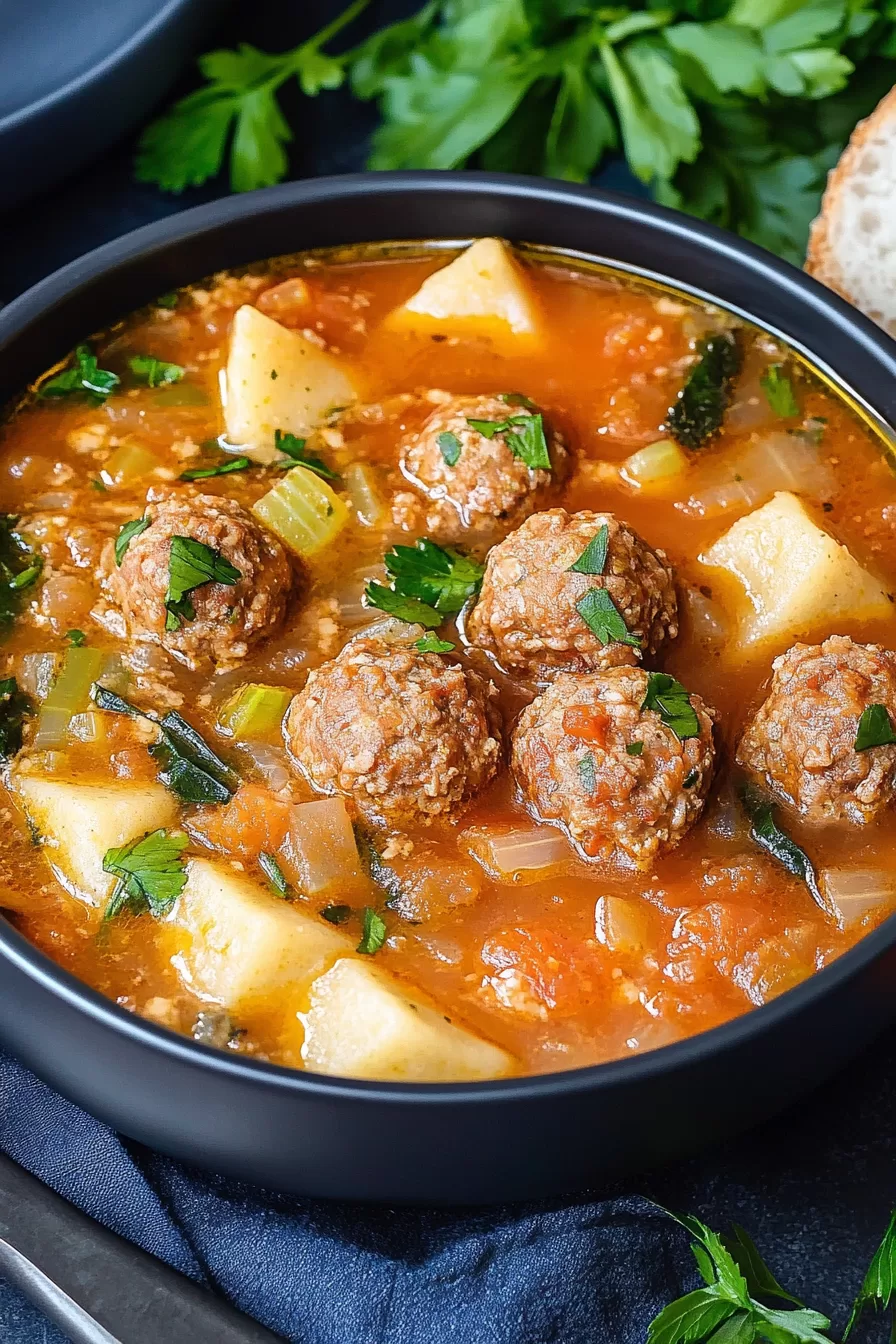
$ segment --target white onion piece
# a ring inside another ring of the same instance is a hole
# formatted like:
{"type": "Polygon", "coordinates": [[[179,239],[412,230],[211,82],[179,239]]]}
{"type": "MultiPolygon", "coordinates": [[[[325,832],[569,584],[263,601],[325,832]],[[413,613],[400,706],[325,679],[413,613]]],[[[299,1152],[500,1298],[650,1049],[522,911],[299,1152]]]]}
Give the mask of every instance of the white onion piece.
{"type": "Polygon", "coordinates": [[[697,588],[682,584],[680,590],[680,599],[686,617],[688,632],[692,638],[699,642],[715,644],[724,643],[730,634],[730,623],[722,607],[715,599],[708,597],[697,588]]]}
{"type": "Polygon", "coordinates": [[[339,608],[338,618],[341,624],[347,627],[364,626],[382,618],[382,614],[377,609],[364,605],[363,594],[368,583],[374,580],[387,585],[388,579],[385,568],[382,564],[371,564],[349,575],[344,584],[335,591],[334,596],[339,608]]]}
{"type": "Polygon", "coordinates": [[[21,687],[27,694],[38,700],[45,699],[54,682],[58,666],[62,656],[51,652],[44,653],[33,653],[24,655],[19,680],[21,687]]]}
{"type": "Polygon", "coordinates": [[[238,747],[239,753],[250,761],[252,767],[273,792],[279,792],[289,786],[291,779],[287,754],[284,748],[261,742],[241,742],[238,747]]]}
{"type": "Polygon", "coordinates": [[[553,827],[533,825],[529,827],[502,831],[491,827],[472,828],[463,833],[461,840],[468,851],[491,875],[500,881],[517,883],[539,881],[575,861],[575,855],[568,841],[561,831],[553,827]]]}
{"type": "Polygon", "coordinates": [[[790,491],[820,502],[829,497],[835,485],[832,470],[824,460],[821,447],[806,435],[775,432],[754,439],[737,452],[707,459],[705,463],[698,466],[692,479],[693,489],[688,499],[676,505],[684,512],[699,517],[714,517],[736,510],[752,509],[767,501],[776,491],[790,491]]]}
{"type": "Polygon", "coordinates": [[[820,873],[824,892],[837,911],[844,923],[852,923],[874,909],[886,905],[896,904],[896,875],[883,870],[830,867],[820,873]]]}
{"type": "Polygon", "coordinates": [[[70,510],[74,506],[75,498],[74,494],[70,492],[48,492],[33,498],[32,507],[39,510],[64,511],[70,510]]]}
{"type": "Polygon", "coordinates": [[[364,880],[351,821],[343,797],[333,797],[296,805],[292,810],[289,832],[278,854],[285,874],[307,896],[317,896],[325,892],[340,893],[362,885],[364,880]]]}

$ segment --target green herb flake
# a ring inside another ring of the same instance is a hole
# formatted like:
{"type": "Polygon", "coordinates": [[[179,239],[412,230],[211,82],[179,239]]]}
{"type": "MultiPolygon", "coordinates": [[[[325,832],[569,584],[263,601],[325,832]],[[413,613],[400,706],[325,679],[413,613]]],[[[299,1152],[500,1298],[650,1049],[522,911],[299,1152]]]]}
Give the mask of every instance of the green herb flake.
{"type": "Polygon", "coordinates": [[[108,488],[102,480],[98,478],[92,478],[89,483],[90,488],[96,492],[101,493],[108,493],[108,488]]]}
{"type": "Polygon", "coordinates": [[[495,421],[466,417],[469,426],[490,440],[500,433],[504,436],[504,441],[513,456],[523,461],[530,470],[540,469],[550,471],[552,467],[543,426],[542,414],[512,416],[502,421],[495,421]]]}
{"type": "Polygon", "coordinates": [[[157,297],[155,301],[155,306],[170,310],[176,308],[180,297],[178,291],[171,291],[157,297]]]}
{"type": "Polygon", "coordinates": [[[596,787],[596,772],[595,759],[593,753],[589,752],[577,761],[577,767],[583,790],[589,796],[594,794],[596,787]]]}
{"type": "Polygon", "coordinates": [[[8,632],[21,608],[26,591],[35,584],[43,571],[43,559],[33,552],[25,538],[17,530],[18,518],[14,515],[0,514],[0,635],[8,632]]]}
{"type": "Polygon", "coordinates": [[[498,399],[509,405],[524,408],[533,412],[537,412],[538,408],[537,404],[525,395],[519,392],[512,392],[498,393],[498,399]]]}
{"type": "Polygon", "coordinates": [[[151,519],[145,515],[139,518],[131,520],[123,525],[117,536],[114,547],[114,553],[116,564],[120,567],[132,540],[144,532],[150,525],[151,519]]]}
{"type": "Polygon", "coordinates": [[[700,728],[698,717],[691,703],[689,694],[682,684],[669,674],[649,672],[647,690],[640,709],[647,709],[657,713],[665,726],[669,727],[680,741],[699,736],[700,728]]]}
{"type": "Polygon", "coordinates": [[[384,921],[371,906],[364,907],[362,933],[361,940],[356,949],[358,953],[366,955],[374,955],[384,944],[386,937],[386,925],[384,921]]]}
{"type": "Polygon", "coordinates": [[[626,752],[629,756],[636,757],[642,756],[644,748],[644,742],[641,740],[636,740],[626,745],[626,752]]]}
{"type": "Polygon", "coordinates": [[[34,710],[32,698],[20,689],[15,677],[0,678],[0,758],[7,759],[19,751],[22,745],[24,724],[25,720],[34,710]]]}
{"type": "Polygon", "coordinates": [[[277,429],[274,434],[275,449],[285,455],[275,466],[288,470],[299,464],[327,481],[340,482],[340,476],[318,457],[306,452],[306,440],[290,433],[277,429]]]}
{"type": "Polygon", "coordinates": [[[429,652],[438,654],[452,652],[455,648],[455,643],[442,639],[432,631],[428,631],[424,636],[415,641],[415,648],[421,652],[429,652]]]}
{"type": "Polygon", "coordinates": [[[287,897],[290,889],[289,884],[276,858],[270,853],[263,851],[259,854],[259,866],[277,895],[287,897]]]}
{"type": "Polygon", "coordinates": [[[876,747],[894,744],[896,740],[891,719],[887,708],[881,704],[872,704],[865,708],[859,720],[854,746],[855,752],[860,752],[876,747]]]}
{"type": "Polygon", "coordinates": [[[453,432],[445,431],[438,434],[437,439],[437,445],[447,466],[452,467],[456,466],[461,454],[462,446],[460,439],[453,432]]]}
{"type": "Polygon", "coordinates": [[[597,639],[604,645],[616,642],[639,648],[642,640],[630,633],[621,614],[606,589],[592,586],[576,604],[576,610],[597,639]]]}
{"type": "Polygon", "coordinates": [[[785,372],[783,363],[772,363],[759,379],[770,408],[781,418],[792,418],[800,414],[800,407],[795,395],[792,382],[785,372]]]}
{"type": "Polygon", "coordinates": [[[84,394],[92,404],[101,404],[120,383],[119,377],[113,372],[99,368],[97,359],[88,345],[80,345],[74,350],[73,365],[39,385],[37,396],[42,399],[59,399],[74,394],[84,394]]]}
{"type": "MultiPolygon", "coordinates": [[[[848,1338],[866,1306],[870,1306],[875,1310],[886,1310],[890,1307],[896,1287],[896,1208],[891,1213],[889,1223],[880,1244],[875,1252],[852,1308],[842,1339],[844,1344],[848,1338]]],[[[896,1332],[896,1322],[892,1329],[896,1332]]]]}
{"type": "Polygon", "coordinates": [[[697,345],[698,359],[691,369],[677,400],[669,410],[666,423],[668,431],[685,448],[698,449],[720,430],[732,393],[733,381],[741,367],[742,353],[736,337],[729,331],[702,338],[697,345]]]}
{"type": "Polygon", "coordinates": [[[683,780],[682,785],[683,789],[690,789],[698,782],[699,776],[699,771],[695,768],[688,773],[683,780]]]}
{"type": "Polygon", "coordinates": [[[347,922],[351,918],[352,912],[352,907],[344,904],[330,904],[320,911],[322,917],[329,922],[336,925],[341,925],[347,922]]]}
{"type": "Polygon", "coordinates": [[[242,577],[241,572],[222,556],[219,551],[190,537],[175,535],[171,540],[169,559],[169,581],[164,601],[167,614],[165,630],[178,630],[183,622],[195,619],[195,609],[188,595],[209,582],[233,587],[242,577]]]}
{"type": "Polygon", "coordinates": [[[576,561],[568,567],[568,572],[576,572],[589,575],[600,575],[604,573],[608,551],[609,533],[608,523],[601,525],[596,534],[576,561]]]}
{"type": "Polygon", "coordinates": [[[835,917],[835,913],[821,892],[814,867],[806,852],[776,824],[774,803],[760,789],[748,784],[741,791],[742,802],[751,824],[751,838],[786,870],[803,881],[815,901],[824,912],[835,917]]]}
{"type": "Polygon", "coordinates": [[[242,456],[238,457],[231,457],[213,466],[188,469],[180,474],[180,479],[184,481],[193,481],[221,476],[250,468],[255,464],[247,457],[242,456]]]}
{"type": "Polygon", "coordinates": [[[428,539],[419,539],[413,547],[397,545],[383,558],[392,585],[389,589],[377,582],[368,583],[364,594],[367,605],[381,610],[400,619],[434,629],[442,623],[445,615],[459,612],[466,601],[478,591],[485,568],[478,562],[451,548],[442,548],[428,539]]]}
{"type": "Polygon", "coordinates": [[[137,380],[144,383],[151,388],[156,388],[177,383],[184,377],[185,369],[178,364],[162,361],[153,356],[145,355],[136,355],[129,358],[128,367],[137,380]]]}
{"type": "Polygon", "coordinates": [[[154,917],[161,918],[169,912],[186,884],[186,875],[182,854],[189,842],[185,835],[162,829],[149,833],[127,845],[106,850],[103,860],[103,870],[117,879],[103,918],[108,920],[125,911],[136,915],[148,910],[154,917]]]}
{"type": "Polygon", "coordinates": [[[87,637],[85,633],[78,629],[70,629],[66,632],[64,637],[72,647],[83,647],[87,641],[87,637]]]}

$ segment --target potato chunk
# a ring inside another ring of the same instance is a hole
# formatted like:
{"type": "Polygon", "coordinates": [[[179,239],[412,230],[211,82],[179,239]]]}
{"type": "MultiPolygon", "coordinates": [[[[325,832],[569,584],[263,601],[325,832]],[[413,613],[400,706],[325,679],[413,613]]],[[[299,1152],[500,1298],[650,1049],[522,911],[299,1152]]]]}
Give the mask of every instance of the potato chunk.
{"type": "Polygon", "coordinates": [[[751,607],[741,617],[740,636],[748,644],[807,636],[819,628],[834,629],[845,620],[851,624],[893,617],[893,606],[879,582],[858,564],[851,554],[813,521],[798,498],[791,493],[781,491],[762,507],[738,521],[699,558],[704,565],[726,569],[742,583],[751,607]]]}
{"type": "Polygon", "coordinates": [[[422,329],[450,327],[460,334],[487,335],[500,344],[519,343],[520,338],[532,340],[538,333],[538,309],[524,274],[514,259],[507,244],[497,238],[484,238],[474,243],[450,263],[427,278],[413,296],[387,317],[387,324],[393,328],[422,329]]]}
{"type": "Polygon", "coordinates": [[[479,1080],[504,1076],[512,1070],[513,1060],[505,1051],[451,1022],[421,997],[409,993],[391,975],[360,960],[342,959],[312,985],[309,1010],[303,1017],[306,1034],[301,1056],[308,1070],[349,1077],[420,1082],[479,1080]]]}
{"type": "Polygon", "coordinates": [[[33,775],[21,774],[13,778],[13,787],[22,800],[28,818],[43,842],[48,860],[65,888],[88,905],[100,907],[111,892],[116,879],[103,871],[102,864],[106,850],[123,845],[151,831],[174,824],[177,816],[177,802],[162,784],[90,784],[70,782],[33,775]]]}
{"type": "Polygon", "coordinates": [[[275,461],[274,432],[278,429],[304,437],[317,425],[331,408],[355,401],[357,394],[352,378],[337,359],[296,332],[285,327],[248,304],[238,308],[232,323],[229,356],[226,369],[226,397],[224,411],[228,439],[259,463],[275,461]]]}
{"type": "Polygon", "coordinates": [[[246,1010],[267,996],[301,994],[334,960],[352,949],[348,937],[319,918],[266,891],[260,884],[224,864],[196,858],[188,864],[186,885],[168,921],[184,935],[176,963],[183,980],[194,992],[232,1009],[246,1010]]]}

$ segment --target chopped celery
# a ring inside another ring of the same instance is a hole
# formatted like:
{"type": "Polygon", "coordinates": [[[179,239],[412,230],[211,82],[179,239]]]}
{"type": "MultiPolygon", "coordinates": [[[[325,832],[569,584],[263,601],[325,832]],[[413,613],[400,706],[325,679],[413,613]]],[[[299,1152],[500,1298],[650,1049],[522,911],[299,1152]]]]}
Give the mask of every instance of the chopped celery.
{"type": "Polygon", "coordinates": [[[293,693],[286,689],[254,683],[247,683],[239,688],[221,708],[218,715],[217,726],[220,731],[237,740],[279,739],[280,726],[293,693]]]}
{"type": "Polygon", "coordinates": [[[362,524],[372,527],[381,526],[389,520],[389,511],[378,488],[375,470],[368,464],[355,462],[346,468],[343,475],[347,494],[362,524]]]}
{"type": "Polygon", "coordinates": [[[252,511],[263,523],[280,537],[289,548],[300,555],[310,555],[320,550],[335,538],[348,521],[349,513],[345,503],[326,482],[311,472],[298,465],[252,506],[252,511]]]}
{"type": "Polygon", "coordinates": [[[106,485],[128,484],[145,476],[161,465],[158,457],[129,436],[116,448],[107,461],[100,474],[103,481],[106,485]]]}
{"type": "Polygon", "coordinates": [[[640,486],[648,486],[655,483],[666,481],[685,472],[688,468],[689,461],[684,451],[673,440],[660,440],[632,454],[622,465],[623,476],[640,486]]]}
{"type": "Polygon", "coordinates": [[[33,745],[37,750],[62,747],[67,739],[69,727],[74,716],[89,708],[91,685],[100,678],[106,679],[120,668],[120,658],[109,651],[83,647],[71,647],[66,653],[58,676],[42,704],[33,745]]]}

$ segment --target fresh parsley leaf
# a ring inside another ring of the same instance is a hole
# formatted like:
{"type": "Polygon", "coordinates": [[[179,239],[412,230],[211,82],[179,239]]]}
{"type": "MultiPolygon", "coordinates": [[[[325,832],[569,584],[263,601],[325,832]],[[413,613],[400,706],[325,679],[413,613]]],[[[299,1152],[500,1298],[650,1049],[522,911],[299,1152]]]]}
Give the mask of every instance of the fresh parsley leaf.
{"type": "Polygon", "coordinates": [[[760,378],[760,382],[768,402],[774,413],[782,418],[791,418],[800,414],[800,407],[795,395],[792,382],[784,371],[784,366],[779,363],[772,363],[760,378]]]}
{"type": "Polygon", "coordinates": [[[657,713],[664,724],[669,727],[680,741],[699,736],[700,728],[698,717],[691,704],[689,694],[682,684],[669,674],[649,672],[647,689],[641,709],[649,709],[657,713]]]}
{"type": "Polygon", "coordinates": [[[750,1294],[755,1297],[774,1297],[791,1303],[801,1308],[805,1304],[784,1289],[766,1264],[749,1234],[738,1223],[731,1223],[731,1233],[721,1235],[721,1239],[725,1247],[736,1263],[747,1284],[750,1294]]]}
{"type": "Polygon", "coordinates": [[[330,904],[319,911],[324,919],[333,924],[340,925],[345,923],[351,918],[352,912],[352,907],[344,904],[330,904]]]}
{"type": "Polygon", "coordinates": [[[306,440],[289,433],[276,429],[274,436],[276,449],[284,454],[286,460],[275,465],[288,469],[295,465],[300,465],[329,481],[339,481],[340,477],[319,458],[306,452],[306,440]]]}
{"type": "Polygon", "coordinates": [[[453,433],[449,431],[443,431],[437,437],[437,445],[447,466],[452,467],[456,466],[461,454],[462,446],[460,439],[453,433]]]}
{"type": "Polygon", "coordinates": [[[116,564],[120,566],[132,540],[146,530],[150,526],[151,520],[145,515],[137,519],[130,520],[123,525],[115,541],[114,552],[116,564]]]}
{"type": "Polygon", "coordinates": [[[596,786],[596,767],[593,753],[589,752],[577,761],[577,768],[584,792],[590,796],[594,794],[596,786]]]}
{"type": "Polygon", "coordinates": [[[75,350],[72,365],[61,373],[43,382],[38,389],[38,396],[43,399],[58,399],[76,393],[84,393],[93,404],[102,403],[121,381],[114,372],[98,368],[98,359],[87,345],[80,345],[75,350]]]}
{"type": "Polygon", "coordinates": [[[741,368],[742,352],[735,335],[729,331],[702,338],[697,345],[698,359],[691,369],[677,400],[669,410],[667,417],[667,428],[676,440],[685,447],[695,449],[702,447],[721,427],[725,411],[731,398],[733,380],[741,368]]]}
{"type": "Polygon", "coordinates": [[[640,647],[641,642],[638,637],[630,633],[621,614],[606,589],[592,586],[576,604],[576,610],[597,639],[604,645],[614,642],[624,643],[633,647],[640,647]]]}
{"type": "Polygon", "coordinates": [[[576,572],[591,575],[602,575],[605,568],[608,550],[609,528],[607,524],[602,524],[595,535],[575,562],[568,567],[569,572],[576,572]]]}
{"type": "Polygon", "coordinates": [[[25,593],[39,579],[43,566],[42,558],[33,552],[25,539],[17,530],[18,518],[14,515],[0,514],[0,635],[8,632],[22,606],[25,593]]]}
{"type": "Polygon", "coordinates": [[[443,640],[432,631],[430,631],[422,637],[415,641],[415,646],[420,652],[447,653],[453,651],[455,647],[454,642],[443,640]]]}
{"type": "Polygon", "coordinates": [[[866,1306],[871,1306],[876,1310],[886,1310],[890,1307],[896,1284],[896,1210],[894,1210],[882,1240],[875,1252],[853,1306],[842,1338],[845,1343],[866,1306]]]}
{"type": "Polygon", "coordinates": [[[164,602],[167,613],[165,630],[178,630],[183,622],[195,620],[195,609],[189,597],[192,592],[208,583],[217,583],[232,587],[242,578],[241,572],[222,556],[219,551],[193,538],[176,535],[171,540],[169,559],[169,580],[164,602]]]}
{"type": "Polygon", "coordinates": [[[364,593],[364,599],[367,606],[380,610],[393,617],[411,624],[418,624],[433,630],[443,623],[444,616],[432,606],[413,597],[405,597],[395,588],[386,587],[378,582],[372,581],[367,584],[364,593]]]}
{"type": "Polygon", "coordinates": [[[854,746],[856,752],[864,751],[872,748],[896,743],[896,735],[887,707],[881,704],[872,704],[865,708],[859,720],[854,746]]]}
{"type": "Polygon", "coordinates": [[[373,955],[382,947],[386,937],[386,924],[373,908],[368,906],[364,908],[362,934],[361,940],[357,947],[357,952],[366,955],[373,955]]]}
{"type": "Polygon", "coordinates": [[[376,582],[370,582],[365,590],[365,602],[400,619],[434,629],[442,622],[445,614],[460,611],[467,599],[478,591],[485,569],[480,563],[451,548],[442,548],[428,539],[419,539],[413,547],[396,545],[383,559],[393,586],[389,589],[376,582]]]}
{"type": "Polygon", "coordinates": [[[178,291],[171,291],[158,296],[155,301],[155,306],[170,310],[177,307],[180,295],[178,291]]]}
{"type": "Polygon", "coordinates": [[[805,851],[775,823],[775,805],[762,791],[752,785],[746,785],[741,792],[742,801],[751,823],[751,838],[789,872],[803,881],[815,901],[826,914],[836,916],[820,889],[814,866],[805,851]]]}
{"type": "Polygon", "coordinates": [[[178,364],[162,361],[153,356],[136,355],[129,358],[128,365],[131,371],[139,381],[143,382],[151,388],[177,383],[184,377],[185,369],[178,364]]]}
{"type": "Polygon", "coordinates": [[[635,757],[639,757],[643,754],[644,746],[644,742],[641,740],[636,740],[626,745],[626,753],[630,756],[635,757]]]}
{"type": "Polygon", "coordinates": [[[78,629],[69,629],[65,634],[65,638],[72,647],[83,647],[87,641],[87,637],[85,633],[78,629]]]}
{"type": "Polygon", "coordinates": [[[289,884],[275,856],[262,850],[259,856],[259,866],[267,878],[274,891],[281,897],[286,897],[289,893],[289,884]]]}
{"type": "Polygon", "coordinates": [[[185,886],[186,876],[182,854],[188,843],[187,836],[162,829],[149,833],[127,845],[108,849],[103,857],[103,870],[117,879],[103,918],[107,920],[125,911],[135,914],[148,910],[157,919],[168,913],[185,886]]]}
{"type": "Polygon", "coordinates": [[[255,465],[248,457],[241,456],[237,457],[230,457],[213,466],[188,469],[180,474],[180,479],[184,481],[193,481],[220,476],[247,469],[255,465]]]}
{"type": "Polygon", "coordinates": [[[498,399],[509,405],[525,408],[533,412],[538,412],[537,404],[525,395],[519,392],[506,392],[498,394],[498,399]]]}
{"type": "Polygon", "coordinates": [[[495,421],[466,417],[469,426],[490,440],[499,434],[504,435],[504,441],[513,456],[521,460],[532,470],[541,469],[551,471],[551,463],[541,414],[510,417],[502,421],[495,421]]]}
{"type": "Polygon", "coordinates": [[[24,721],[34,710],[32,698],[19,688],[15,677],[0,678],[0,758],[7,759],[19,751],[22,745],[24,721]]]}

